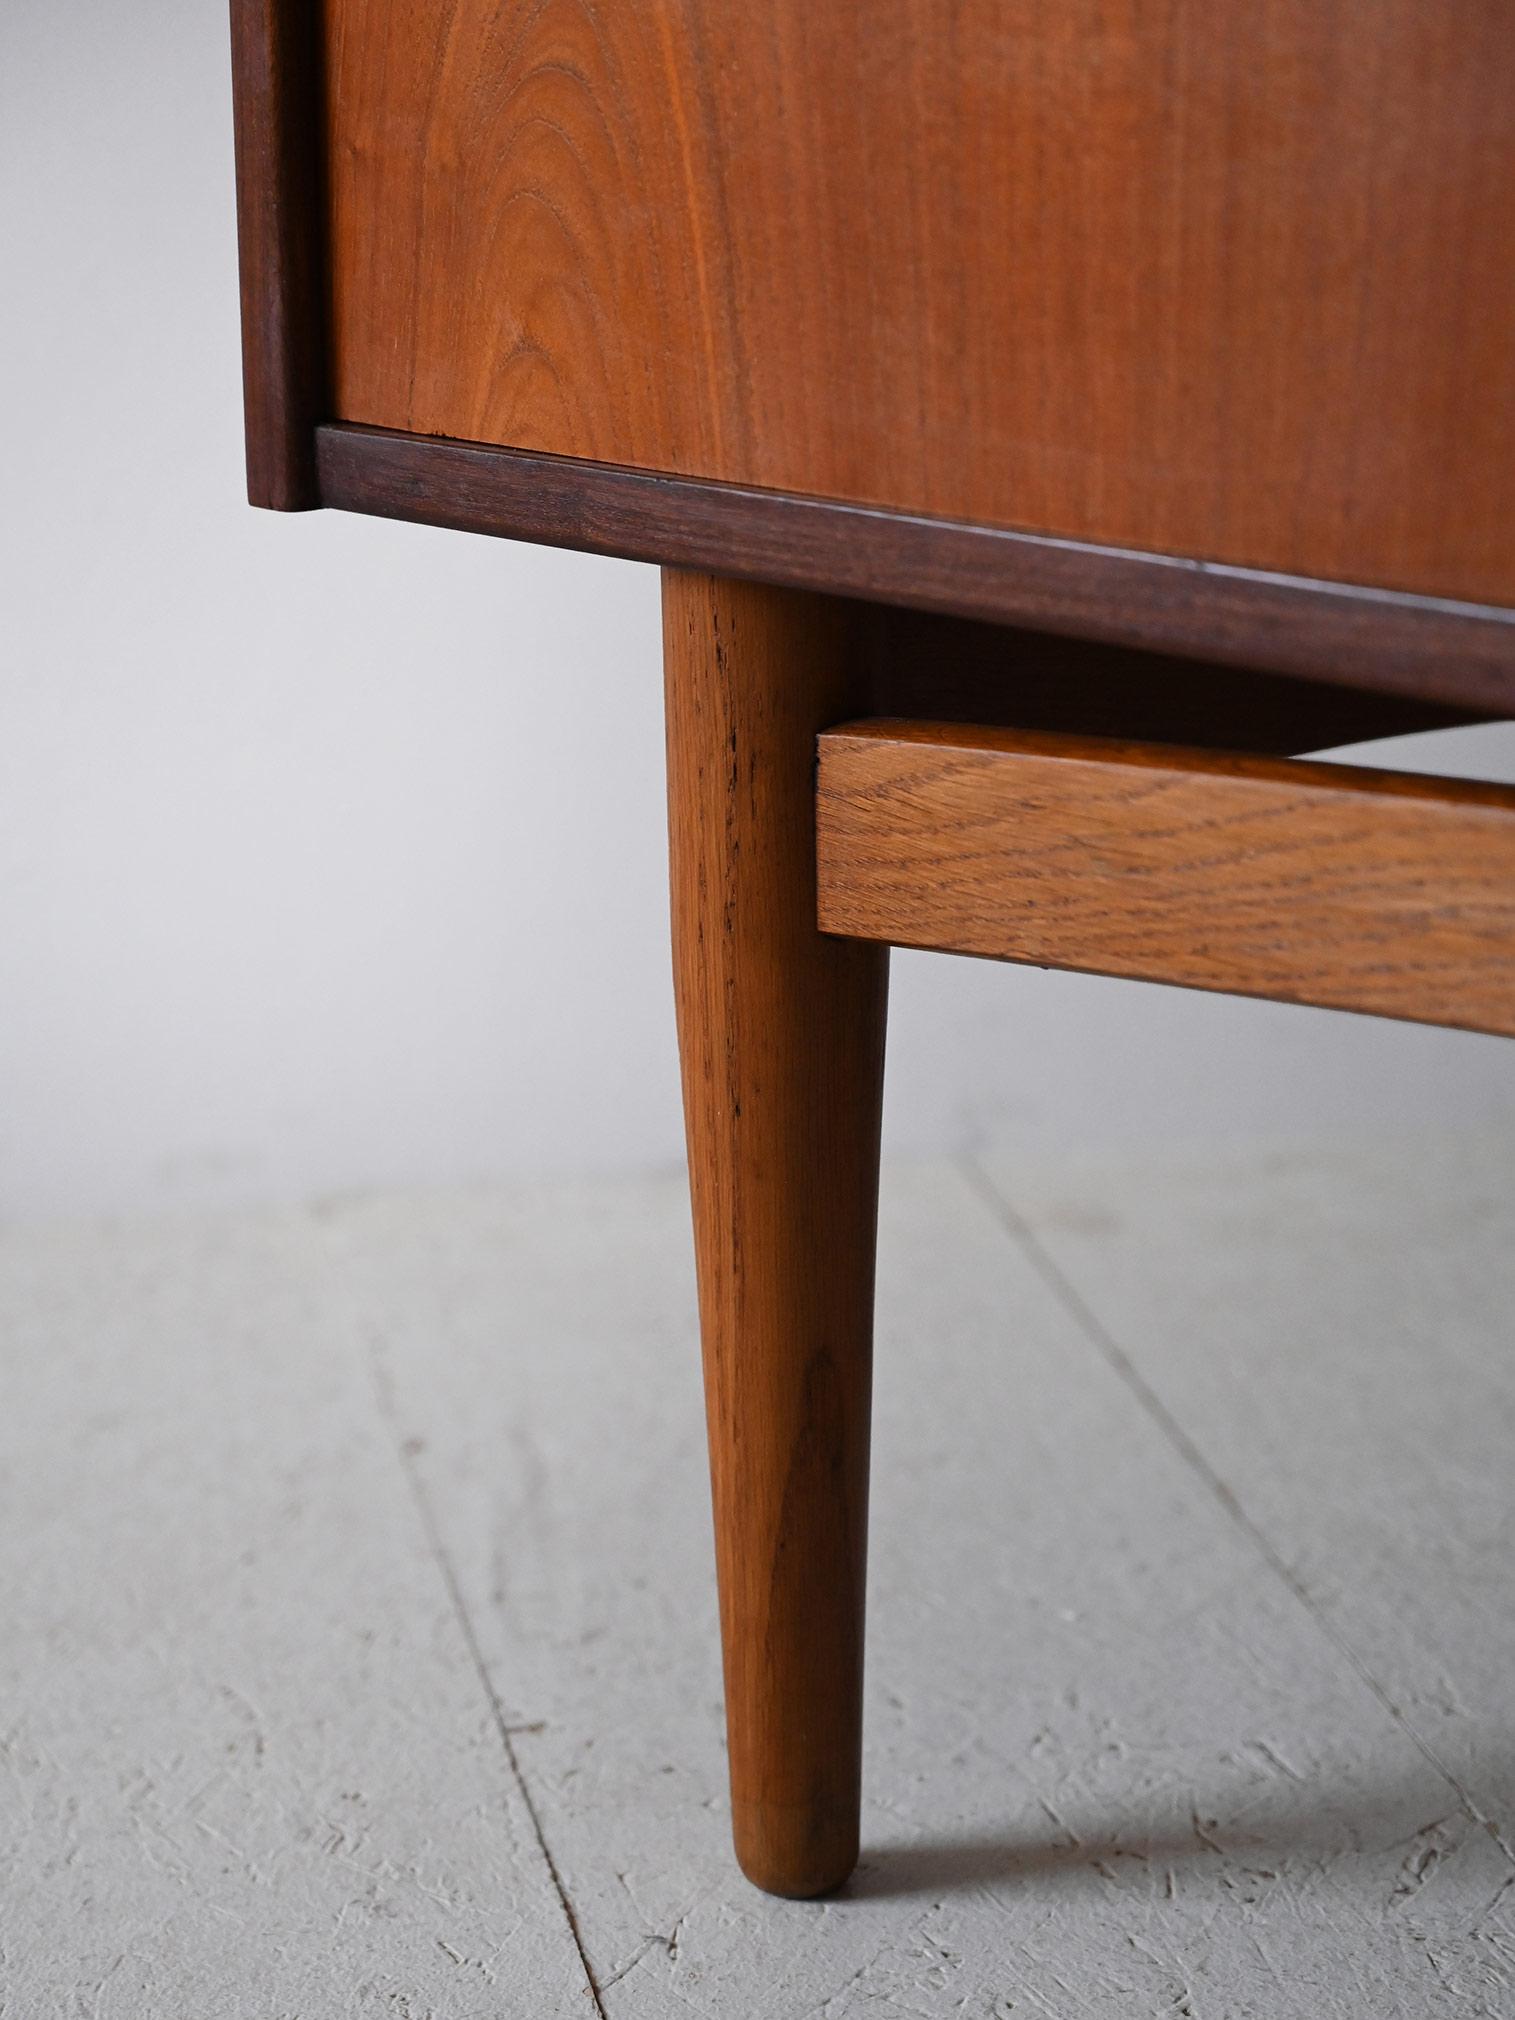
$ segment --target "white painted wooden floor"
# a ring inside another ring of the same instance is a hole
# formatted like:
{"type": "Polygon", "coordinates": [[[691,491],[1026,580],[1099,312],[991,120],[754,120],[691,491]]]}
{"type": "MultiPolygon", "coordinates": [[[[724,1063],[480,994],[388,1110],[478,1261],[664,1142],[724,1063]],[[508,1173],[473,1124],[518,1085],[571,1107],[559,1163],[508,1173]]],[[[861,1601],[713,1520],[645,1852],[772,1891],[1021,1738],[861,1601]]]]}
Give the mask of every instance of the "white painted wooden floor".
{"type": "Polygon", "coordinates": [[[7,2020],[475,2020],[475,2016],[642,2016],[1265,2020],[1515,2015],[1515,1140],[1457,1140],[1029,1167],[1012,1156],[889,1169],[883,1219],[864,1866],[842,1898],[778,1904],[751,1891],[728,1862],[714,1613],[686,1210],[680,1179],[341,1201],[307,1212],[19,1233],[1,1239],[0,2013],[7,2020]]]}

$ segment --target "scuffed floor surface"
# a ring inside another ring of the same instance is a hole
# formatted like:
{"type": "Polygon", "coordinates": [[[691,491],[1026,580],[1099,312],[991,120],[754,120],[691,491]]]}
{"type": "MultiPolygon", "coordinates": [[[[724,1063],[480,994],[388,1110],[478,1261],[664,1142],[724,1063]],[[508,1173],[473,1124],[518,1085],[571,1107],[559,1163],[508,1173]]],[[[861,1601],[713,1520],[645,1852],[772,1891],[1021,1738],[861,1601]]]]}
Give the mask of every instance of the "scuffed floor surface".
{"type": "Polygon", "coordinates": [[[686,1207],[678,1179],[369,1198],[293,1213],[9,1234],[1,1240],[0,2014],[7,2020],[552,2020],[552,2016],[967,2020],[1320,2020],[1515,2014],[1515,1142],[1466,1139],[1032,1168],[1012,1155],[890,1168],[883,1210],[864,1864],[845,1895],[822,1905],[769,1902],[738,1878],[727,1856],[718,1670],[686,1207]]]}

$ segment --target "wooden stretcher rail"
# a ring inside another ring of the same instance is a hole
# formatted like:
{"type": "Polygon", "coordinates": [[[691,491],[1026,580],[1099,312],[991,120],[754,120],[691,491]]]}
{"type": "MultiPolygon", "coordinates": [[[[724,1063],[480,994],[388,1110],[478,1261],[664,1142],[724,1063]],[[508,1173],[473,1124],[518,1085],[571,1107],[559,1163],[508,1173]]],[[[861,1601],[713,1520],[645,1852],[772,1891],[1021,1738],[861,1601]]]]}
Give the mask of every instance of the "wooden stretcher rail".
{"type": "Polygon", "coordinates": [[[1404,1019],[1515,1035],[1515,789],[1487,784],[1169,747],[892,720],[846,724],[820,736],[817,784],[818,920],[825,933],[1367,1012],[1404,1019]]]}

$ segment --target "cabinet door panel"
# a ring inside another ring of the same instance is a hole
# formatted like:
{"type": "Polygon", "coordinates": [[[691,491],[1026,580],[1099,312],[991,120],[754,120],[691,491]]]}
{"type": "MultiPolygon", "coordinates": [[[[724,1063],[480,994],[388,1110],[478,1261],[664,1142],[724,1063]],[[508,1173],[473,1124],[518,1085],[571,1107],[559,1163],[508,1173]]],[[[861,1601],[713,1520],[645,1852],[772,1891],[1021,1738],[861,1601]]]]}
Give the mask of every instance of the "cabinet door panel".
{"type": "Polygon", "coordinates": [[[1515,21],[1502,0],[697,0],[324,0],[333,377],[339,418],[1261,567],[1488,601],[1515,602],[1515,21]]]}

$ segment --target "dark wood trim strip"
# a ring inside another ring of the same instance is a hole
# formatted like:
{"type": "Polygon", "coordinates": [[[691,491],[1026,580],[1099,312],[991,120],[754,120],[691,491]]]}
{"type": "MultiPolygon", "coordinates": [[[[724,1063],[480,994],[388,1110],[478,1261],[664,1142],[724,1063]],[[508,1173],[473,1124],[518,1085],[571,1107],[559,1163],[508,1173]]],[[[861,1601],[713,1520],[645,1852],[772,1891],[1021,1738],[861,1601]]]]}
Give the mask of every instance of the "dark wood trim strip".
{"type": "Polygon", "coordinates": [[[313,424],[326,406],[320,173],[318,152],[319,56],[315,0],[231,0],[231,39],[248,497],[252,504],[281,510],[307,509],[320,503],[315,471],[313,424]]]}
{"type": "Polygon", "coordinates": [[[1345,1009],[1515,1035],[1515,788],[1352,767],[1085,738],[874,718],[820,735],[816,787],[817,919],[823,933],[1345,1009]]]}
{"type": "Polygon", "coordinates": [[[1515,713],[1515,611],[1244,570],[515,450],[414,436],[342,423],[323,425],[315,432],[320,501],[345,509],[725,574],[1299,676],[1436,699],[1495,714],[1515,713]]]}

